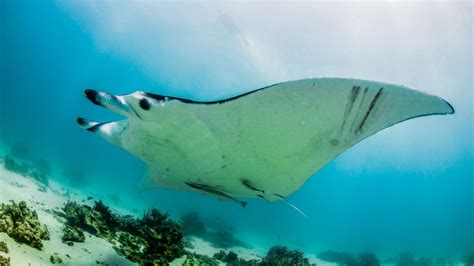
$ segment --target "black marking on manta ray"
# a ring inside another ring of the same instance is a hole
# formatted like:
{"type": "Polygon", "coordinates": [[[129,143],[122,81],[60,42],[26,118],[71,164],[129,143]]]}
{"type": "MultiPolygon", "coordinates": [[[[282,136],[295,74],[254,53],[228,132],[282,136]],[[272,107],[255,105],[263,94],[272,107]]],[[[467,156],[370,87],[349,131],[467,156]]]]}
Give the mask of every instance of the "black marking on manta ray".
{"type": "Polygon", "coordinates": [[[254,186],[252,184],[249,180],[243,179],[241,179],[241,183],[246,187],[251,190],[261,192],[264,194],[265,194],[265,191],[261,189],[257,188],[254,186]]]}
{"type": "Polygon", "coordinates": [[[209,189],[216,190],[215,188],[205,185],[201,184],[188,182],[183,182],[187,185],[193,188],[201,190],[209,189]]]}
{"type": "Polygon", "coordinates": [[[210,101],[197,101],[184,98],[162,95],[151,93],[145,92],[144,95],[148,97],[152,98],[158,101],[173,100],[178,100],[184,103],[193,104],[201,104],[206,105],[221,104],[226,103],[251,94],[262,90],[270,88],[279,84],[281,83],[276,83],[278,84],[273,84],[265,87],[254,90],[222,100],[210,101]]]}
{"type": "Polygon", "coordinates": [[[257,197],[264,199],[264,200],[269,201],[266,197],[265,199],[265,196],[260,194],[257,194],[257,197]]]}
{"type": "Polygon", "coordinates": [[[200,190],[206,193],[212,194],[220,198],[226,199],[234,201],[238,203],[243,207],[244,207],[249,203],[242,201],[241,201],[231,196],[216,188],[201,184],[188,182],[183,182],[187,185],[195,189],[200,190]]]}
{"type": "Polygon", "coordinates": [[[373,109],[375,105],[379,99],[383,92],[383,87],[379,89],[379,90],[372,100],[370,104],[367,112],[365,113],[364,117],[358,127],[356,131],[356,133],[360,133],[362,132],[362,128],[366,122],[373,109]]]}
{"type": "Polygon", "coordinates": [[[151,106],[148,100],[144,98],[142,98],[139,102],[140,107],[144,110],[149,110],[151,106]]]}
{"type": "Polygon", "coordinates": [[[349,132],[353,132],[353,128],[355,124],[355,121],[358,119],[361,108],[365,101],[366,95],[367,95],[368,87],[366,87],[363,92],[363,94],[358,106],[358,108],[356,112],[355,116],[352,121],[351,126],[349,130],[349,132]]]}
{"type": "Polygon", "coordinates": [[[285,197],[275,193],[272,194],[274,195],[281,198],[281,199],[285,199],[285,197]]]}
{"type": "Polygon", "coordinates": [[[343,120],[340,131],[342,132],[347,121],[347,119],[350,114],[353,107],[354,103],[356,100],[360,90],[360,87],[358,86],[353,86],[350,94],[346,103],[344,115],[343,120]]]}
{"type": "Polygon", "coordinates": [[[88,124],[87,120],[81,117],[78,117],[77,120],[76,120],[79,125],[84,126],[88,124]]]}
{"type": "Polygon", "coordinates": [[[87,128],[87,130],[91,132],[95,132],[99,130],[102,125],[107,124],[105,123],[99,123],[91,127],[87,128]]]}
{"type": "Polygon", "coordinates": [[[100,106],[104,107],[106,106],[102,105],[98,100],[97,102],[97,97],[99,93],[95,90],[90,89],[86,89],[84,92],[85,95],[87,99],[88,99],[95,104],[100,106]]]}
{"type": "Polygon", "coordinates": [[[128,101],[127,103],[132,111],[133,111],[136,116],[141,120],[143,120],[136,110],[134,109],[132,105],[128,104],[128,101]]]}

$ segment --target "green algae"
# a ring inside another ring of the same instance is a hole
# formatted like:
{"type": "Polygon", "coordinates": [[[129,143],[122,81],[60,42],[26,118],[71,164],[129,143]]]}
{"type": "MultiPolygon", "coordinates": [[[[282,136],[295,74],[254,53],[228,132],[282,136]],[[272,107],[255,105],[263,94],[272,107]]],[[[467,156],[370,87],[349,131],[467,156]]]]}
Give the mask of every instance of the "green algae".
{"type": "Polygon", "coordinates": [[[35,248],[41,250],[43,246],[42,240],[49,240],[50,236],[47,227],[39,222],[37,212],[33,211],[27,206],[26,202],[22,201],[18,204],[12,201],[10,204],[0,204],[0,232],[4,232],[19,243],[23,243],[35,248]]]}

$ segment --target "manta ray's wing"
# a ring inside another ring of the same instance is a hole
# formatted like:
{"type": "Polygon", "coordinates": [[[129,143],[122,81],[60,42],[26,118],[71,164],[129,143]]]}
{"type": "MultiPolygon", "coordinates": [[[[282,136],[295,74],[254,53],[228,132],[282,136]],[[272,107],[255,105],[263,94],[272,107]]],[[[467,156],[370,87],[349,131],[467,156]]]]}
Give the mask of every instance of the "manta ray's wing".
{"type": "Polygon", "coordinates": [[[403,87],[375,82],[351,79],[324,78],[322,79],[311,79],[281,83],[240,97],[204,104],[186,103],[188,109],[195,114],[198,119],[208,127],[218,141],[226,167],[214,175],[209,175],[206,184],[219,186],[237,195],[263,197],[270,200],[285,197],[299,188],[309,177],[342,152],[369,136],[383,129],[405,120],[426,115],[454,113],[452,106],[441,98],[403,87]],[[224,181],[215,179],[225,177],[224,181]]]}

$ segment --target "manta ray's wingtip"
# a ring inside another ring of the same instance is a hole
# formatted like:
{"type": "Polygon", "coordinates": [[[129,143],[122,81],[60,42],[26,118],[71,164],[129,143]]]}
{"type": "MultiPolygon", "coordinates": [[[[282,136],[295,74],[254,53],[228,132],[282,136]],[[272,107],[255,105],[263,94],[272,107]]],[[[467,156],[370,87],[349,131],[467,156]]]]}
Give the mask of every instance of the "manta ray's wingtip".
{"type": "Polygon", "coordinates": [[[442,99],[442,101],[443,101],[447,104],[450,109],[450,111],[445,114],[453,114],[455,113],[455,109],[454,109],[453,105],[452,105],[446,100],[442,99]]]}

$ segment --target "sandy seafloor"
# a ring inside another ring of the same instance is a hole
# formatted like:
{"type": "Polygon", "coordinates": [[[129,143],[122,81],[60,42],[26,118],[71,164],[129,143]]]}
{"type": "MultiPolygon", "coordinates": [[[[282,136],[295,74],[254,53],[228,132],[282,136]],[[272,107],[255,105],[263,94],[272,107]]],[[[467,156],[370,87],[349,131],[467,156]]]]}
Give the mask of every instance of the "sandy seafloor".
{"type": "MultiPolygon", "coordinates": [[[[62,243],[62,223],[54,215],[51,210],[60,210],[66,201],[73,200],[82,203],[92,204],[94,200],[101,200],[119,214],[133,214],[110,201],[107,200],[105,196],[95,195],[93,200],[87,200],[88,196],[83,194],[79,191],[64,186],[54,181],[50,180],[48,189],[45,191],[40,189],[40,184],[32,179],[7,170],[0,164],[0,202],[7,203],[12,200],[16,202],[25,201],[29,207],[37,212],[40,222],[47,225],[50,235],[50,240],[43,241],[43,250],[38,250],[27,245],[18,243],[5,233],[0,233],[0,240],[5,241],[10,249],[8,254],[0,253],[5,257],[10,257],[12,265],[51,265],[50,256],[54,254],[59,256],[63,261],[62,265],[96,265],[100,263],[111,265],[137,265],[118,255],[110,243],[105,240],[86,233],[86,240],[82,243],[75,243],[72,247],[62,243]]],[[[221,249],[215,248],[209,243],[197,237],[192,237],[188,239],[194,248],[187,248],[189,251],[211,257],[220,250],[233,251],[240,257],[246,259],[257,259],[265,256],[265,250],[251,249],[236,247],[228,249],[221,249]]],[[[311,263],[324,266],[333,266],[337,264],[319,260],[314,254],[305,254],[311,263]]],[[[171,265],[180,265],[185,258],[179,258],[172,262],[171,265]]]]}

